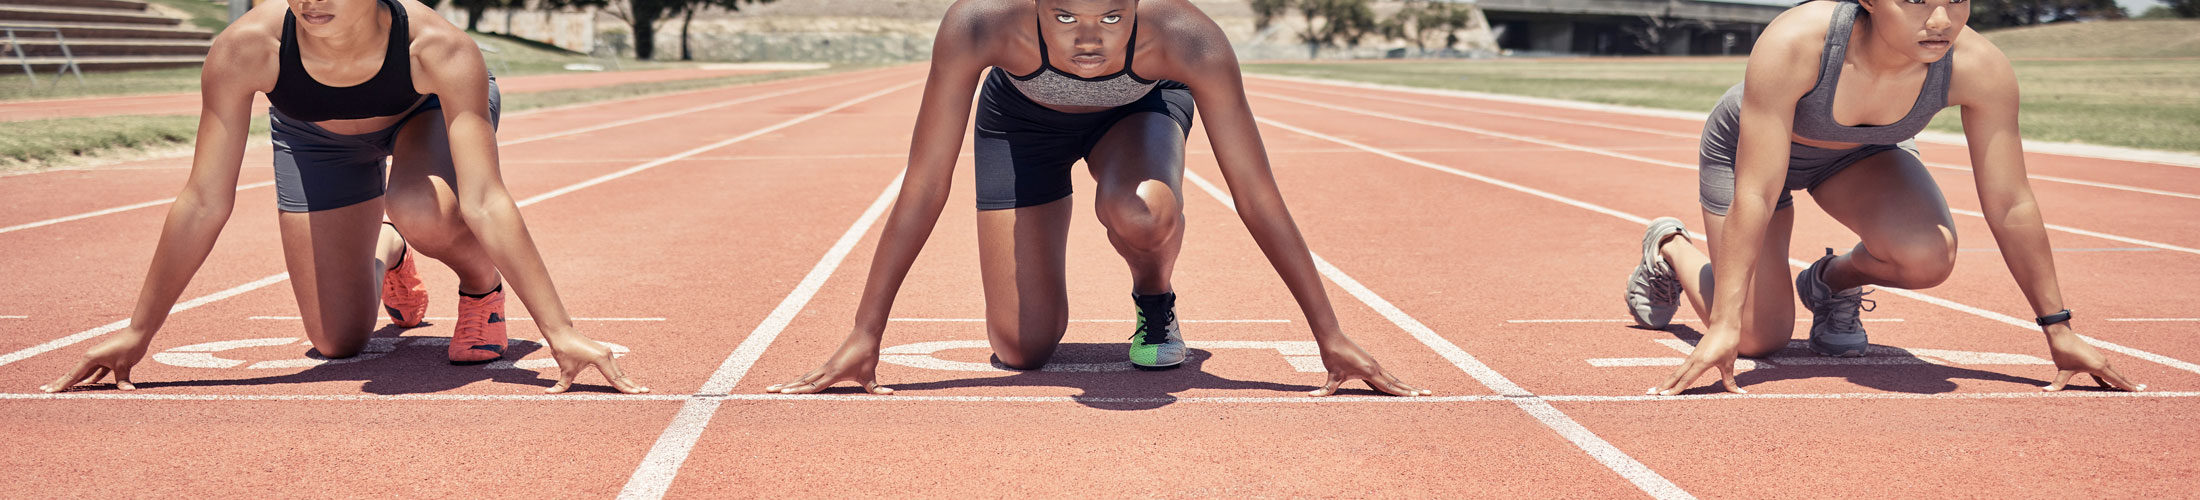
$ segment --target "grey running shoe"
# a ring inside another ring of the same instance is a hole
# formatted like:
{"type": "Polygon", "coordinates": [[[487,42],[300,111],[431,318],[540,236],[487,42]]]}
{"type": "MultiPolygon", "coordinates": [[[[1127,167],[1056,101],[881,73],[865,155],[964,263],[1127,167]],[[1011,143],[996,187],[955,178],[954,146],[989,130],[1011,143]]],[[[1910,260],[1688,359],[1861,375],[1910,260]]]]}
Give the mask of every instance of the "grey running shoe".
{"type": "Polygon", "coordinates": [[[1798,275],[1795,285],[1801,301],[1813,314],[1808,344],[1812,351],[1824,356],[1841,357],[1863,357],[1868,347],[1868,336],[1861,323],[1860,312],[1874,310],[1876,302],[1862,298],[1870,292],[1860,287],[1835,292],[1822,280],[1822,274],[1834,256],[1833,249],[1827,248],[1827,254],[1798,275]]]}
{"type": "Polygon", "coordinates": [[[1682,286],[1671,267],[1659,254],[1658,247],[1668,236],[1685,233],[1683,222],[1671,217],[1662,217],[1650,222],[1642,243],[1642,259],[1629,276],[1626,295],[1626,303],[1637,325],[1654,329],[1661,329],[1667,326],[1677,309],[1682,286]]]}
{"type": "Polygon", "coordinates": [[[1174,292],[1160,295],[1134,295],[1134,302],[1137,307],[1138,319],[1129,350],[1129,359],[1139,369],[1157,370],[1175,368],[1186,359],[1187,350],[1173,312],[1174,292]]]}

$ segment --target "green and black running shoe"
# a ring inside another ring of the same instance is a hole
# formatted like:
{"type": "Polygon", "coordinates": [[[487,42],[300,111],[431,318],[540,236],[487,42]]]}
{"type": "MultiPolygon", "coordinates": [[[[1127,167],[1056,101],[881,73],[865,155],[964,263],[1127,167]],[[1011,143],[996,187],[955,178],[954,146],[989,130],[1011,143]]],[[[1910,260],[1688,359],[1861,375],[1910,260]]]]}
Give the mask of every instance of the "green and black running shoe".
{"type": "Polygon", "coordinates": [[[1185,360],[1187,350],[1179,330],[1173,310],[1175,296],[1173,292],[1157,295],[1134,295],[1134,302],[1137,306],[1138,318],[1136,329],[1130,338],[1129,358],[1133,365],[1141,369],[1158,370],[1175,368],[1185,360]]]}

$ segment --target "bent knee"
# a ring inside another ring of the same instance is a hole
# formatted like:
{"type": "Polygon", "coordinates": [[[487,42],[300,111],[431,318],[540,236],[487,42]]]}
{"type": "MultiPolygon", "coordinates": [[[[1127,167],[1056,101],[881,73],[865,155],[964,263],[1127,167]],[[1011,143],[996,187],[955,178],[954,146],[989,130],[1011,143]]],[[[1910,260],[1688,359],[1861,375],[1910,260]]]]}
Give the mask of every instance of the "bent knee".
{"type": "Polygon", "coordinates": [[[1025,345],[1023,346],[997,346],[995,350],[995,358],[1003,365],[1013,369],[1029,371],[1042,369],[1051,359],[1055,345],[1038,346],[1025,345]]]}
{"type": "Polygon", "coordinates": [[[1111,234],[1124,243],[1140,247],[1154,247],[1163,244],[1177,232],[1182,216],[1180,197],[1176,190],[1157,180],[1149,180],[1139,184],[1136,189],[1126,192],[1103,193],[1097,207],[1098,215],[1111,234]]]}
{"type": "Polygon", "coordinates": [[[1955,243],[1950,237],[1895,246],[1881,258],[1892,265],[1894,269],[1893,276],[1883,277],[1888,281],[1887,285],[1899,288],[1912,289],[1930,288],[1946,281],[1953,272],[1957,252],[1955,243]]]}

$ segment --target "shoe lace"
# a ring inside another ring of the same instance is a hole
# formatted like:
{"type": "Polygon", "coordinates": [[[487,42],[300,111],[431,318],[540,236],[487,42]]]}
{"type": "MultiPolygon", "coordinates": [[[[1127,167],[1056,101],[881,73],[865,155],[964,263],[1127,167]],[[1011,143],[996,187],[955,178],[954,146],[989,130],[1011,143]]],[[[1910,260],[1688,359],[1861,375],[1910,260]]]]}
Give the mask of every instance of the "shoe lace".
{"type": "Polygon", "coordinates": [[[1138,330],[1132,337],[1140,344],[1147,345],[1156,345],[1168,343],[1169,337],[1169,326],[1174,323],[1173,310],[1169,309],[1161,309],[1152,317],[1148,317],[1148,312],[1140,310],[1140,322],[1138,330]]]}
{"type": "MultiPolygon", "coordinates": [[[[491,312],[485,307],[468,307],[463,304],[460,308],[460,316],[457,323],[460,327],[455,329],[453,335],[453,341],[472,341],[486,333],[479,328],[465,328],[469,325],[485,325],[491,312]]],[[[461,298],[462,301],[476,300],[469,298],[461,298]]]]}
{"type": "Polygon", "coordinates": [[[1654,300],[1660,303],[1672,303],[1677,301],[1683,289],[1680,281],[1670,276],[1657,276],[1648,281],[1647,294],[1654,300]]]}
{"type": "Polygon", "coordinates": [[[1876,290],[1865,290],[1861,288],[1834,294],[1828,298],[1825,313],[1835,331],[1839,333],[1855,333],[1862,330],[1860,313],[1875,310],[1877,302],[1863,297],[1872,293],[1876,290]]]}

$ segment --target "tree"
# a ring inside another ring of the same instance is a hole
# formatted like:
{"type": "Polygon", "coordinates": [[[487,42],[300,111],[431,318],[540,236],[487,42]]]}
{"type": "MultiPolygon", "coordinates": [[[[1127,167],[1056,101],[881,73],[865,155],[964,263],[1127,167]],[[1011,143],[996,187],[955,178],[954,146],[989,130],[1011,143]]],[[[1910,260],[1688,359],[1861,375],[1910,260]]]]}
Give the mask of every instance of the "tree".
{"type": "MultiPolygon", "coordinates": [[[[524,7],[526,0],[452,0],[453,5],[465,9],[468,15],[466,30],[472,32],[477,32],[479,22],[488,8],[520,8],[524,7]]],[[[431,2],[430,7],[435,7],[431,2]]]]}
{"type": "Polygon", "coordinates": [[[1282,16],[1292,8],[1292,0],[1250,0],[1250,6],[1255,15],[1254,21],[1256,30],[1266,30],[1272,23],[1275,18],[1282,16]]]}
{"type": "Polygon", "coordinates": [[[679,8],[682,12],[680,58],[683,62],[693,60],[690,44],[689,29],[695,13],[712,7],[722,8],[734,12],[739,12],[741,4],[769,3],[775,0],[688,0],[679,8]]]}
{"type": "Polygon", "coordinates": [[[2200,18],[2200,0],[2162,0],[2167,5],[2170,11],[2179,17],[2188,18],[2200,18]]]}
{"type": "MultiPolygon", "coordinates": [[[[2113,0],[1975,0],[1970,3],[1970,19],[1967,25],[1976,30],[1981,30],[2071,21],[2083,18],[2097,18],[2120,19],[2126,17],[2125,11],[2113,0]]],[[[2177,0],[2188,2],[2195,0],[2177,0]]]]}

